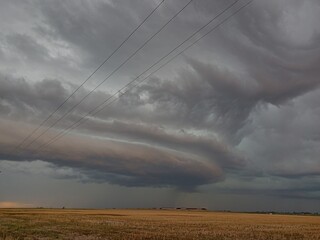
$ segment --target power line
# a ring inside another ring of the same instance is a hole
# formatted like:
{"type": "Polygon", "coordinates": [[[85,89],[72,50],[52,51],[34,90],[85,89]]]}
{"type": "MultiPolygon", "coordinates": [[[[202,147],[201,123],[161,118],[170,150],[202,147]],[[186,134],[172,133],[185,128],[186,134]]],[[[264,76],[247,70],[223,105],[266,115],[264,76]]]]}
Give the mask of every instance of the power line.
{"type": "Polygon", "coordinates": [[[241,0],[237,0],[229,6],[205,25],[197,31],[175,48],[155,63],[151,66],[145,71],[136,78],[131,81],[99,105],[70,126],[66,129],[62,131],[57,135],[53,138],[47,142],[41,145],[36,150],[47,147],[57,141],[68,133],[72,130],[76,128],[85,122],[89,120],[88,116],[94,116],[103,110],[114,102],[120,97],[126,93],[133,88],[137,86],[146,80],[165,66],[183,53],[209,34],[219,27],[224,23],[235,15],[254,1],[254,0],[249,1],[244,5],[239,8],[229,16],[223,20],[210,30],[202,36],[192,43],[186,47],[163,64],[140,81],[137,84],[123,92],[121,91],[128,87],[134,82],[147,72],[177,49],[190,39],[220,16],[233,7],[236,3],[241,0]],[[120,93],[119,97],[114,99],[102,108],[102,106],[108,102],[111,98],[115,97],[115,96],[120,93]]]}
{"type": "MultiPolygon", "coordinates": [[[[131,88],[122,93],[121,91],[129,86],[145,73],[153,67],[162,60],[171,54],[175,50],[185,43],[185,42],[189,40],[186,40],[173,50],[159,60],[136,78],[131,81],[111,96],[98,106],[88,113],[82,117],[77,121],[66,129],[62,131],[57,135],[46,143],[43,144],[35,150],[46,147],[57,141],[69,132],[88,120],[89,120],[88,116],[90,115],[94,116],[103,110],[117,100],[116,98],[105,106],[101,107],[106,103],[113,97],[120,93],[120,97],[133,88],[137,86],[146,80],[152,75],[158,71],[177,57],[190,48],[198,42],[216,29],[243,9],[253,2],[255,0],[252,0],[247,3],[234,12],[233,14],[226,18],[213,28],[201,37],[178,53],[171,58],[154,71],[144,78],[137,84],[131,88]],[[80,122],[84,119],[84,122],[80,122]],[[100,109],[98,108],[103,107],[100,109]],[[93,111],[98,110],[95,112],[93,111]]],[[[225,10],[215,17],[216,18],[221,15],[241,0],[237,0],[225,10]]],[[[201,31],[200,28],[197,32],[201,31]]],[[[202,30],[205,26],[201,28],[202,30]]]]}
{"type": "Polygon", "coordinates": [[[77,93],[80,88],[91,79],[92,76],[117,52],[131,37],[153,14],[164,2],[166,0],[162,0],[148,15],[128,36],[125,39],[105,60],[86,78],[84,82],[83,82],[60,104],[45,120],[41,122],[39,126],[36,128],[18,144],[19,145],[15,147],[15,150],[19,149],[22,145],[40,129],[51,117],[57,113],[62,106],[72,97],[73,97],[75,93],[77,93]]]}
{"type": "Polygon", "coordinates": [[[191,0],[180,10],[155,33],[145,42],[134,52],[119,66],[106,77],[106,78],[87,94],[76,104],[64,114],[59,118],[44,131],[28,144],[24,147],[26,148],[33,144],[33,143],[47,132],[53,127],[70,113],[78,106],[90,95],[105,82],[115,73],[131,59],[143,48],[157,35],[174,19],[194,0],[191,0]]]}

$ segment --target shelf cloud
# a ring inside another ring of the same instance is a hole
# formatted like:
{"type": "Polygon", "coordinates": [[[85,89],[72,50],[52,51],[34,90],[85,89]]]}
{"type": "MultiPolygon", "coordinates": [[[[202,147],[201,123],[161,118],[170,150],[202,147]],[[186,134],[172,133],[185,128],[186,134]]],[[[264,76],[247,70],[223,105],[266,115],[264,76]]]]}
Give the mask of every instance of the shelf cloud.
{"type": "MultiPolygon", "coordinates": [[[[176,46],[232,2],[202,0],[194,2],[110,79],[70,112],[74,106],[140,46],[149,37],[186,4],[183,0],[166,2],[94,76],[91,80],[76,92],[51,119],[16,151],[15,147],[61,104],[155,7],[158,2],[145,0],[129,1],[45,1],[15,1],[3,0],[0,9],[0,157],[0,163],[6,161],[24,164],[44,162],[55,168],[69,168],[82,174],[70,174],[71,178],[96,183],[106,183],[129,188],[142,187],[154,189],[171,188],[187,192],[200,191],[211,187],[213,193],[254,195],[263,193],[282,198],[313,199],[320,196],[318,188],[309,188],[319,183],[320,115],[319,107],[320,87],[320,3],[316,0],[277,0],[263,1],[257,0],[176,59],[135,88],[130,89],[103,110],[94,116],[86,115],[176,46]],[[84,123],[46,148],[35,150],[82,118],[86,119],[84,123]],[[53,124],[52,128],[32,144],[27,145],[45,129],[53,124]],[[295,191],[293,187],[298,180],[300,188],[295,191]]],[[[240,0],[237,7],[247,2],[240,0]]],[[[213,28],[218,21],[208,27],[213,28]]]]}

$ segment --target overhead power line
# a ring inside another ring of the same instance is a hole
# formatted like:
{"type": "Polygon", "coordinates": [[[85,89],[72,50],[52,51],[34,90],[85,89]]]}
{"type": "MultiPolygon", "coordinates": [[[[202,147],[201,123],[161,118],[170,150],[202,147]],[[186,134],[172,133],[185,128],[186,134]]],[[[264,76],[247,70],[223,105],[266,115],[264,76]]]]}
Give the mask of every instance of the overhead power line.
{"type": "Polygon", "coordinates": [[[63,107],[65,103],[67,103],[69,99],[73,97],[80,89],[83,85],[87,83],[98,70],[109,61],[109,60],[131,37],[153,14],[164,2],[166,0],[162,0],[148,15],[128,36],[125,39],[105,60],[84,80],[64,101],[45,119],[41,122],[39,126],[37,127],[22,140],[15,148],[15,150],[19,149],[22,145],[32,137],[45,123],[63,107]]]}
{"type": "Polygon", "coordinates": [[[90,91],[76,104],[64,114],[59,118],[44,131],[34,139],[28,144],[24,147],[26,148],[33,144],[35,142],[42,136],[46,133],[69,114],[78,106],[90,95],[98,88],[104,83],[112,76],[123,66],[131,59],[153,39],[157,35],[171,22],[188,6],[194,1],[190,0],[190,1],[172,17],[155,33],[135,51],[123,62],[113,71],[100,83],[94,88],[90,91]]]}
{"type": "Polygon", "coordinates": [[[164,63],[160,65],[157,69],[153,71],[141,80],[135,85],[130,88],[128,88],[131,84],[135,82],[142,76],[159,63],[180,47],[189,40],[205,28],[216,19],[225,13],[237,3],[242,0],[237,0],[230,5],[224,10],[208,22],[202,27],[185,40],[175,48],[168,53],[151,66],[145,71],[139,75],[139,76],[128,83],[114,94],[108,98],[102,103],[85,115],[80,118],[80,119],[64,130],[59,133],[53,138],[47,142],[39,146],[36,150],[43,149],[47,147],[60,139],[71,131],[90,119],[89,116],[94,116],[109,106],[114,102],[120,97],[126,93],[146,80],[180,55],[219,27],[228,20],[234,16],[254,1],[252,0],[248,2],[240,7],[234,12],[229,16],[224,19],[211,29],[195,41],[187,46],[181,51],[179,52],[164,63]],[[119,94],[118,98],[113,99],[112,101],[108,103],[109,100],[118,95],[119,94]],[[126,89],[123,93],[122,91],[126,89]],[[104,104],[109,103],[106,105],[104,104]]]}

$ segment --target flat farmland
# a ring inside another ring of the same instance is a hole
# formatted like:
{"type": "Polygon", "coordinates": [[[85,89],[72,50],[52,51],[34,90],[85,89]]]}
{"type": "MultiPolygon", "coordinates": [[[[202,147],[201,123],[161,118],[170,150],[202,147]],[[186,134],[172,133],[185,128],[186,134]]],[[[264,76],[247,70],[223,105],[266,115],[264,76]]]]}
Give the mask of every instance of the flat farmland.
{"type": "Polygon", "coordinates": [[[0,239],[12,240],[15,239],[77,239],[81,240],[102,239],[177,239],[239,239],[243,240],[274,239],[304,239],[309,240],[320,239],[320,217],[314,216],[276,215],[261,214],[227,213],[204,211],[166,210],[73,210],[65,209],[61,210],[51,209],[0,209],[0,239]]]}

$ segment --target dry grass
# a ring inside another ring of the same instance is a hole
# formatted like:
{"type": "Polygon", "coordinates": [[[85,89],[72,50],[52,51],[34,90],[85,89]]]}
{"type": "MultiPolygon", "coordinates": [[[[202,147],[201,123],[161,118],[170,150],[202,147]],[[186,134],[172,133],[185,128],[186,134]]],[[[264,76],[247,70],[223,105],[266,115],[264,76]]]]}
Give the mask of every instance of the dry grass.
{"type": "Polygon", "coordinates": [[[270,240],[295,239],[320,240],[320,217],[303,216],[271,215],[224,213],[188,211],[158,210],[59,210],[37,209],[2,209],[0,212],[0,240],[33,239],[76,239],[80,240],[103,239],[126,239],[130,240],[145,239],[205,239],[240,239],[249,240],[266,239],[270,240]]]}

